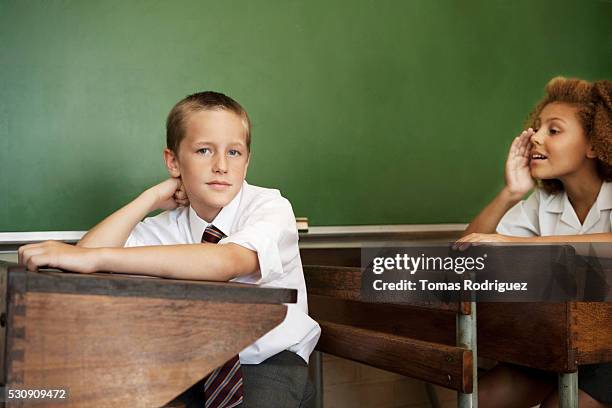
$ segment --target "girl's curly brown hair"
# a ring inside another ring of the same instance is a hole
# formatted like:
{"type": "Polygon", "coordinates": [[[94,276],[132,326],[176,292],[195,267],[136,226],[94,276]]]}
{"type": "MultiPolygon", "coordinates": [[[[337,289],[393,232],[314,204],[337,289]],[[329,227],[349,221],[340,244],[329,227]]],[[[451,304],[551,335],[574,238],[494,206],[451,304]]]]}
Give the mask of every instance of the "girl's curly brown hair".
{"type": "MultiPolygon", "coordinates": [[[[592,83],[588,81],[573,78],[555,77],[545,87],[546,95],[536,106],[529,116],[527,122],[528,127],[534,127],[539,116],[546,105],[555,102],[567,103],[578,108],[577,115],[585,134],[589,139],[597,156],[597,172],[603,181],[612,181],[612,81],[602,80],[592,83]]],[[[556,179],[549,180],[539,180],[538,185],[550,194],[563,190],[562,182],[556,179]]]]}

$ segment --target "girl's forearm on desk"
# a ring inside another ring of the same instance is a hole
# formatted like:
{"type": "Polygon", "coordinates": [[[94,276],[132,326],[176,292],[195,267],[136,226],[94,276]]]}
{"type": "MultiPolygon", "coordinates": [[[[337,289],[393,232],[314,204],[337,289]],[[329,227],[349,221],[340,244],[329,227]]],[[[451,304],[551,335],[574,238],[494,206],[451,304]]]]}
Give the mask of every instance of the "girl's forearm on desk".
{"type": "Polygon", "coordinates": [[[534,243],[574,243],[612,242],[612,233],[597,233],[593,234],[571,235],[542,236],[523,238],[515,238],[517,242],[534,243]]]}

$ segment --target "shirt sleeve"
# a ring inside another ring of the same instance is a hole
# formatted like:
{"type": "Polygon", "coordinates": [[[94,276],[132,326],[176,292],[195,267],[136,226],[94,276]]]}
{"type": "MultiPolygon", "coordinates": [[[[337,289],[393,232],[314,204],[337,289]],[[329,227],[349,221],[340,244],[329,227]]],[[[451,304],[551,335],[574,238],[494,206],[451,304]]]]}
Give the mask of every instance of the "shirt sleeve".
{"type": "Polygon", "coordinates": [[[130,234],[124,246],[125,247],[149,246],[156,245],[163,245],[164,243],[162,237],[163,230],[161,230],[155,217],[149,217],[138,223],[130,234]]]}
{"type": "Polygon", "coordinates": [[[503,216],[496,229],[497,233],[511,236],[526,237],[540,236],[539,221],[539,212],[540,194],[539,190],[535,190],[527,199],[520,202],[514,206],[503,216]]]}
{"type": "Polygon", "coordinates": [[[143,231],[143,226],[140,225],[144,223],[140,221],[132,231],[126,241],[123,247],[133,247],[144,246],[143,231]]]}
{"type": "Polygon", "coordinates": [[[288,265],[295,257],[299,256],[297,228],[293,211],[290,202],[280,195],[260,205],[249,214],[242,224],[242,228],[219,242],[221,244],[234,243],[257,252],[261,276],[259,280],[253,283],[260,284],[268,283],[282,277],[285,272],[282,265],[288,265]]]}

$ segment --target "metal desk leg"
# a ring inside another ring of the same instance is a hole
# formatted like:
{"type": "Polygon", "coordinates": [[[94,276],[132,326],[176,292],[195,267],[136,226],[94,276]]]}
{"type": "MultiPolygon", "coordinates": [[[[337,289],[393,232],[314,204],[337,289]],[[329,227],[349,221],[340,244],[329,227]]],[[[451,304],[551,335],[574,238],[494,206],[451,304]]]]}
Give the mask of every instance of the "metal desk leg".
{"type": "Polygon", "coordinates": [[[310,361],[310,367],[313,381],[316,393],[315,398],[314,408],[323,408],[323,372],[322,353],[318,351],[314,351],[311,356],[310,361]]]}
{"type": "Polygon", "coordinates": [[[578,371],[573,373],[569,373],[559,374],[558,388],[559,396],[559,404],[560,408],[578,408],[578,371]]]}
{"type": "Polygon", "coordinates": [[[473,367],[472,374],[473,390],[471,394],[466,394],[458,392],[457,398],[458,408],[478,408],[477,373],[477,336],[476,313],[476,302],[471,302],[471,314],[467,315],[457,314],[457,344],[472,350],[473,356],[473,367]]]}

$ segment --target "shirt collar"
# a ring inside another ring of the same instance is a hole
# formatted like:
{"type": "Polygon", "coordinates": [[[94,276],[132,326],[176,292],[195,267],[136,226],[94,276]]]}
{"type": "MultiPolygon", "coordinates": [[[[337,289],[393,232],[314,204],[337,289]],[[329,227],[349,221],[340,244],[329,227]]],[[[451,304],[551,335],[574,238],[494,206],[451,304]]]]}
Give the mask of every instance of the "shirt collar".
{"type": "Polygon", "coordinates": [[[583,225],[581,225],[569,200],[565,191],[550,196],[545,206],[547,212],[562,214],[560,219],[577,230],[588,230],[595,223],[599,220],[600,215],[600,211],[612,209],[612,182],[603,182],[596,200],[589,212],[585,220],[583,225]]]}
{"type": "Polygon", "coordinates": [[[195,244],[196,243],[200,242],[204,231],[211,224],[212,224],[227,236],[230,234],[230,230],[237,212],[246,181],[244,181],[242,187],[236,196],[224,207],[221,210],[214,220],[210,223],[199,217],[193,207],[189,206],[189,224],[192,238],[195,244]]]}
{"type": "MultiPolygon", "coordinates": [[[[563,213],[567,205],[572,206],[568,199],[565,190],[563,192],[549,196],[547,203],[545,205],[545,210],[554,213],[563,213]]],[[[596,206],[599,211],[612,209],[612,182],[607,182],[603,181],[602,185],[594,206],[596,206]]]]}
{"type": "Polygon", "coordinates": [[[607,210],[612,209],[612,182],[608,182],[604,181],[603,183],[597,199],[596,204],[599,210],[607,210]]]}

